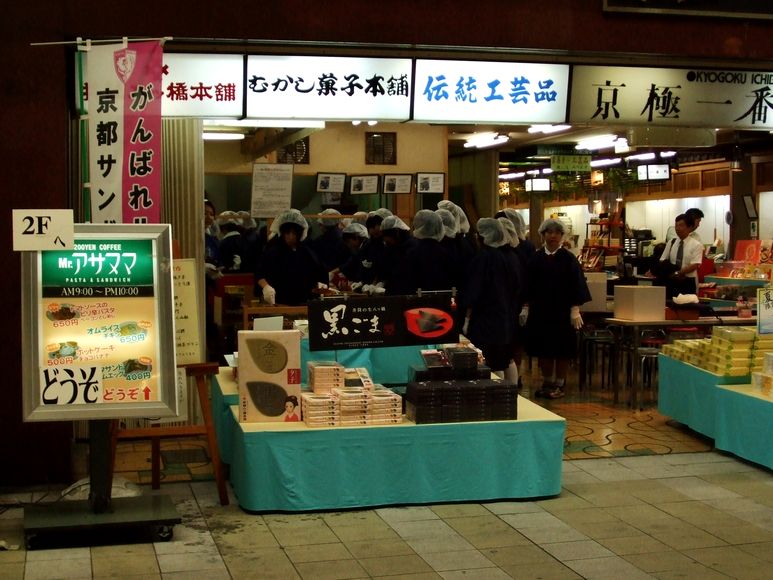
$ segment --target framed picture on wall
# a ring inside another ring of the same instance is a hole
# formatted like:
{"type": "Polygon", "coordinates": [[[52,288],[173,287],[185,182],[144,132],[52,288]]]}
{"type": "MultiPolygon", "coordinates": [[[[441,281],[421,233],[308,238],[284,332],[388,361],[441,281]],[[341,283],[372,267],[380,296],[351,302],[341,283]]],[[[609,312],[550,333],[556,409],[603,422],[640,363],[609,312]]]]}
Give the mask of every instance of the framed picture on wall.
{"type": "Polygon", "coordinates": [[[344,192],[344,188],[346,175],[345,173],[318,173],[317,178],[316,191],[319,193],[336,193],[340,194],[344,192]]]}
{"type": "Polygon", "coordinates": [[[444,189],[445,173],[417,173],[417,193],[444,193],[444,189]]]}
{"type": "Polygon", "coordinates": [[[350,192],[352,195],[371,194],[375,194],[379,193],[379,175],[354,175],[350,177],[350,192]]]}
{"type": "Polygon", "coordinates": [[[413,182],[413,174],[386,174],[383,176],[384,182],[383,189],[383,193],[388,194],[406,194],[411,193],[413,182]]]}

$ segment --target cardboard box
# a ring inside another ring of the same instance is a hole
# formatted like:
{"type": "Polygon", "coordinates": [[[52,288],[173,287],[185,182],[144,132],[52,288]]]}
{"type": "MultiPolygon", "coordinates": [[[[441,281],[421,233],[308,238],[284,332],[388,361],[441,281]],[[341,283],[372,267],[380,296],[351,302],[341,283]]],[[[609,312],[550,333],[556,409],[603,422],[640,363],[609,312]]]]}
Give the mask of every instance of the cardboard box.
{"type": "Polygon", "coordinates": [[[616,285],[614,289],[614,317],[634,321],[663,320],[665,315],[665,287],[657,286],[632,286],[616,285]]]}
{"type": "Polygon", "coordinates": [[[239,366],[238,381],[240,402],[239,415],[240,422],[270,422],[299,421],[301,416],[300,332],[293,330],[285,331],[238,331],[239,366]]]}
{"type": "Polygon", "coordinates": [[[607,274],[604,272],[584,272],[587,284],[592,300],[580,306],[582,312],[607,312],[607,274]]]}

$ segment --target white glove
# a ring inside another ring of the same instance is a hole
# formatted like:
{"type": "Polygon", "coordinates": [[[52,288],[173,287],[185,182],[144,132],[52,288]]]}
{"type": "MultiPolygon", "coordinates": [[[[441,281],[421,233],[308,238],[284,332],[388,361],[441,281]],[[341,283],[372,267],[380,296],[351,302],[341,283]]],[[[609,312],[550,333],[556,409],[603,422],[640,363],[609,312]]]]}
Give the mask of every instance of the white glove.
{"type": "Polygon", "coordinates": [[[583,321],[579,310],[579,306],[572,306],[570,312],[570,319],[574,329],[578,330],[582,328],[583,324],[583,321]]]}
{"type": "Polygon", "coordinates": [[[362,293],[368,294],[372,294],[373,290],[373,286],[369,284],[364,284],[361,288],[362,293]]]}
{"type": "Polygon", "coordinates": [[[332,282],[336,275],[338,271],[336,270],[330,270],[332,271],[328,272],[328,281],[331,282],[332,282]]]}
{"type": "Polygon", "coordinates": [[[372,292],[374,295],[378,295],[386,293],[385,292],[384,282],[380,282],[372,286],[372,292]]]}
{"type": "Polygon", "coordinates": [[[359,289],[363,288],[363,283],[361,282],[355,282],[351,283],[351,291],[356,291],[359,289]]]}
{"type": "Polygon", "coordinates": [[[236,254],[233,257],[233,265],[232,269],[235,270],[239,270],[242,262],[242,259],[240,255],[236,254]]]}
{"type": "Polygon", "coordinates": [[[528,305],[524,305],[519,315],[519,324],[520,326],[524,326],[526,325],[529,313],[529,309],[528,305]]]}
{"type": "Polygon", "coordinates": [[[275,289],[271,286],[267,284],[267,285],[263,287],[262,294],[264,300],[267,304],[274,305],[276,302],[276,293],[275,289]]]}
{"type": "Polygon", "coordinates": [[[470,322],[470,317],[465,317],[464,322],[462,328],[462,334],[466,336],[468,335],[469,324],[470,322]]]}
{"type": "Polygon", "coordinates": [[[371,268],[373,264],[372,261],[367,260],[363,260],[362,259],[361,264],[364,268],[371,268]]]}

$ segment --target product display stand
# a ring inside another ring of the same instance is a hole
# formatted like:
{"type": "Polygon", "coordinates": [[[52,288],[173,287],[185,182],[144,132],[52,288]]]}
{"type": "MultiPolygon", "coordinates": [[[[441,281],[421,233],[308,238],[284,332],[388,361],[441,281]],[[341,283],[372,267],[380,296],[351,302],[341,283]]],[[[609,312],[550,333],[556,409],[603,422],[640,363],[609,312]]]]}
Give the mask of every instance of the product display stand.
{"type": "Polygon", "coordinates": [[[25,542],[28,550],[45,548],[127,543],[141,541],[147,542],[169,540],[172,536],[172,527],[182,521],[170,497],[162,495],[144,496],[111,499],[112,479],[111,420],[91,420],[90,425],[90,491],[88,500],[48,502],[25,507],[24,516],[25,542]]]}

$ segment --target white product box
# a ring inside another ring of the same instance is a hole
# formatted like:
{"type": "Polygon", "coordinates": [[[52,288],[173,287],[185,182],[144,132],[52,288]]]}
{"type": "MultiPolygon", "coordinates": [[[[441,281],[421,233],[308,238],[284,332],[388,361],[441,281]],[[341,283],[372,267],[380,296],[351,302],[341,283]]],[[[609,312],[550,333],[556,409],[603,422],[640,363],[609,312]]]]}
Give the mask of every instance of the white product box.
{"type": "Polygon", "coordinates": [[[240,402],[239,415],[240,422],[267,422],[300,421],[301,415],[300,332],[293,330],[285,331],[238,331],[239,366],[238,381],[240,402]]]}
{"type": "Polygon", "coordinates": [[[665,287],[659,286],[631,286],[619,285],[614,287],[614,317],[634,321],[661,320],[665,319],[665,287]]]}

